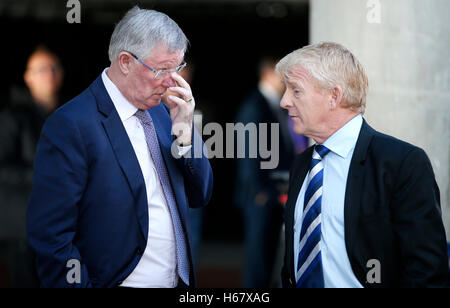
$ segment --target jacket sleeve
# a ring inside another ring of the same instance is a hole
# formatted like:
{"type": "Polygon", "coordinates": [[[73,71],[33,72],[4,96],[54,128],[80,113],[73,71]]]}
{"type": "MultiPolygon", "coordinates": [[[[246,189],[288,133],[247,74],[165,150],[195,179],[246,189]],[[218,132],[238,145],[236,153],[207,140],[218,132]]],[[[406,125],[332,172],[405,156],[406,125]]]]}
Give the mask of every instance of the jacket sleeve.
{"type": "Polygon", "coordinates": [[[42,287],[91,287],[86,267],[83,263],[83,259],[73,242],[77,234],[77,221],[79,214],[78,204],[82,197],[87,180],[88,165],[81,135],[76,123],[63,113],[58,111],[49,118],[44,126],[38,145],[35,164],[34,182],[27,213],[27,232],[29,243],[36,253],[37,268],[42,287]]]}
{"type": "Polygon", "coordinates": [[[392,210],[393,216],[394,232],[398,239],[403,269],[400,282],[403,287],[445,287],[448,261],[445,233],[441,215],[439,191],[429,159],[422,149],[416,148],[406,155],[398,174],[392,204],[396,205],[392,210]]]}
{"type": "MultiPolygon", "coordinates": [[[[174,142],[172,144],[172,155],[175,159],[183,175],[187,197],[189,202],[189,207],[194,208],[203,207],[209,203],[213,190],[213,175],[210,163],[204,150],[204,143],[200,135],[193,124],[193,132],[192,145],[190,150],[182,156],[180,156],[174,142]]],[[[166,115],[171,124],[169,107],[161,103],[164,109],[167,113],[166,115]]],[[[172,135],[174,141],[176,136],[172,135]]]]}
{"type": "Polygon", "coordinates": [[[192,146],[189,152],[185,154],[182,158],[177,161],[181,164],[181,169],[183,173],[185,184],[186,192],[189,202],[189,207],[196,208],[204,206],[210,201],[213,189],[213,175],[206,151],[204,151],[204,144],[201,137],[194,127],[193,134],[193,139],[192,146]]]}

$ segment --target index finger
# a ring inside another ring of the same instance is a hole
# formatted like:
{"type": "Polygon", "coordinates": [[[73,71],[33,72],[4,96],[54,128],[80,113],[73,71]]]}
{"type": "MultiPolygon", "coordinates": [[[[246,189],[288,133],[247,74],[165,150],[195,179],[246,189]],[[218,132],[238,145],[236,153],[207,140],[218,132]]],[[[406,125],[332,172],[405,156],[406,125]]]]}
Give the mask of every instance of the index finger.
{"type": "Polygon", "coordinates": [[[178,73],[174,72],[171,75],[172,78],[178,83],[180,87],[187,89],[190,91],[190,86],[178,73]]]}

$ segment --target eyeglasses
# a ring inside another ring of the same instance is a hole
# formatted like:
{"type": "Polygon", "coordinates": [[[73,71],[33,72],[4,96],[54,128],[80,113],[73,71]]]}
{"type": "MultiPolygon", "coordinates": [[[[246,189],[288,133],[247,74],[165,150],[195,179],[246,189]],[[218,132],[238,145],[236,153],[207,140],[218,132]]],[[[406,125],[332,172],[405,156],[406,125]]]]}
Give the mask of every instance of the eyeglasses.
{"type": "Polygon", "coordinates": [[[179,73],[187,64],[188,63],[184,62],[180,65],[174,68],[170,69],[162,69],[156,70],[152,68],[146,64],[140,59],[137,56],[130,52],[126,51],[127,52],[133,56],[136,60],[147,68],[154,73],[155,76],[153,77],[156,79],[162,79],[167,78],[170,74],[174,72],[179,73]]]}

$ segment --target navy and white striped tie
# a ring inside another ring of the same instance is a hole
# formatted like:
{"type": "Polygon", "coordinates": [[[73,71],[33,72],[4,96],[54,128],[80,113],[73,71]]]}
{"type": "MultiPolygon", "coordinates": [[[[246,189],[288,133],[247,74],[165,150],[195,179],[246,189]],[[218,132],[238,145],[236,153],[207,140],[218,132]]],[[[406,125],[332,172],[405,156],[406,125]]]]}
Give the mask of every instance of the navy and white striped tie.
{"type": "Polygon", "coordinates": [[[321,238],[321,205],[322,201],[323,169],[322,159],[331,151],[322,145],[316,145],[313,152],[304,203],[302,225],[300,236],[299,251],[297,266],[297,288],[324,288],[324,283],[320,242],[321,238]]]}

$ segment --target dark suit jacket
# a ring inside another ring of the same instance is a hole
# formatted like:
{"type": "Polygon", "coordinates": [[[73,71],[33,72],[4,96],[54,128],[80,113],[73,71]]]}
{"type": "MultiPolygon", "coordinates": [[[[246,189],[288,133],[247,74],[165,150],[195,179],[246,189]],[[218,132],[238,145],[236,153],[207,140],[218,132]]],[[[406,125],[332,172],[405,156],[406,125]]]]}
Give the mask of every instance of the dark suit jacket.
{"type": "MultiPolygon", "coordinates": [[[[112,287],[121,283],[132,271],[140,260],[147,243],[148,227],[148,208],[145,184],[137,158],[120,118],[99,76],[87,90],[55,112],[45,123],[38,146],[35,162],[34,184],[27,214],[27,229],[29,242],[36,252],[39,276],[43,287],[112,287]],[[70,285],[66,278],[68,271],[67,263],[71,258],[81,262],[81,283],[70,285]]],[[[212,190],[212,171],[206,157],[174,159],[171,153],[172,140],[170,116],[166,107],[162,104],[148,110],[151,114],[169,176],[186,236],[189,240],[188,207],[201,207],[209,201],[212,190]]],[[[190,285],[194,285],[193,265],[190,253],[191,268],[190,285]]],[[[192,152],[197,142],[203,142],[195,132],[192,152]]]]}
{"type": "MultiPolygon", "coordinates": [[[[237,170],[235,187],[234,192],[234,203],[243,209],[254,205],[255,195],[263,191],[267,193],[269,197],[268,204],[278,204],[278,198],[281,193],[285,193],[285,191],[280,191],[278,181],[273,178],[274,171],[283,172],[287,174],[291,165],[294,155],[294,151],[290,136],[283,136],[282,126],[287,123],[281,123],[270,107],[269,104],[259,90],[255,90],[251,95],[244,100],[243,104],[237,113],[236,122],[245,124],[254,124],[267,123],[268,134],[267,149],[275,150],[271,138],[271,123],[279,123],[279,158],[278,166],[274,169],[261,169],[260,165],[261,161],[267,161],[270,159],[262,159],[258,154],[256,158],[249,158],[248,150],[250,143],[248,136],[245,137],[245,148],[247,152],[244,158],[237,159],[237,170]]],[[[286,132],[288,133],[288,129],[286,125],[286,132]]],[[[287,178],[283,181],[287,182],[287,178]]]]}
{"type": "MultiPolygon", "coordinates": [[[[439,191],[430,162],[424,151],[412,145],[375,131],[364,120],[356,145],[349,169],[346,188],[344,217],[346,250],[355,276],[364,287],[426,287],[431,286],[444,287],[446,282],[447,264],[446,238],[441,216],[439,191]],[[380,262],[381,276],[381,283],[369,283],[366,276],[373,267],[366,262],[374,258],[380,262]]],[[[284,287],[295,287],[293,244],[293,232],[295,203],[309,167],[313,149],[312,146],[296,158],[290,176],[290,188],[285,219],[286,229],[286,256],[282,274],[284,287]]]]}

